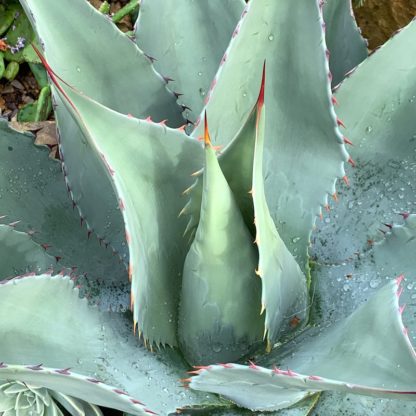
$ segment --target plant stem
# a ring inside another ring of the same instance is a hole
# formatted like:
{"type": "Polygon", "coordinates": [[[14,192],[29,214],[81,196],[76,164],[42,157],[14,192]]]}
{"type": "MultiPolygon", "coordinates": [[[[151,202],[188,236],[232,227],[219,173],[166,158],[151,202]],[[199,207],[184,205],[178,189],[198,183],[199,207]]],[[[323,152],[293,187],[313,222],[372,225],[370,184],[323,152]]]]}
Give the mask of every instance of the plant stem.
{"type": "Polygon", "coordinates": [[[138,6],[139,8],[140,0],[131,0],[131,1],[115,13],[112,17],[112,22],[117,23],[127,15],[134,11],[138,6]]]}

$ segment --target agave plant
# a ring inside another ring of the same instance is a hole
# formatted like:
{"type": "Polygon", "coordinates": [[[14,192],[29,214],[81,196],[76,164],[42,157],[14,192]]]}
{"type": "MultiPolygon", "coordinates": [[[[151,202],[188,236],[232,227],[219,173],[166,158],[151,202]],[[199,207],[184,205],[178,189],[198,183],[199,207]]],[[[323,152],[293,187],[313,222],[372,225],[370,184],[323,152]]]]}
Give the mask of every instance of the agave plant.
{"type": "Polygon", "coordinates": [[[2,285],[0,291],[2,350],[0,407],[9,412],[99,414],[99,405],[134,414],[168,414],[178,409],[224,410],[225,414],[243,414],[213,392],[247,409],[274,411],[289,415],[332,414],[337,408],[350,414],[414,413],[416,356],[410,340],[415,338],[413,277],[416,219],[412,214],[414,203],[416,73],[412,59],[416,46],[416,23],[412,22],[370,58],[354,21],[349,1],[272,0],[182,1],[142,0],[134,38],[121,33],[110,20],[84,1],[21,0],[44,49],[38,53],[50,77],[60,140],[61,162],[48,161],[42,149],[31,147],[31,137],[19,134],[1,121],[1,179],[2,214],[12,221],[0,227],[2,285]],[[64,181],[73,203],[68,204],[64,181]],[[125,309],[129,292],[131,313],[125,309]]]}

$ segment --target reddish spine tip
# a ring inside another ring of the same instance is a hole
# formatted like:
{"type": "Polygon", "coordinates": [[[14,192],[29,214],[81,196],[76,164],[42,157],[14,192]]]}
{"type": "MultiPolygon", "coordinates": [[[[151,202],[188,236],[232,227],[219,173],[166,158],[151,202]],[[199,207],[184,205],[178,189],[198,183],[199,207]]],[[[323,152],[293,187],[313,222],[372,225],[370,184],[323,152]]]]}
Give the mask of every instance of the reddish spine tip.
{"type": "Polygon", "coordinates": [[[256,364],[255,364],[251,361],[249,361],[249,368],[255,370],[259,370],[259,369],[256,364]]]}
{"type": "Polygon", "coordinates": [[[345,182],[346,186],[350,186],[349,179],[346,175],[343,177],[344,184],[345,182]]]}
{"type": "Polygon", "coordinates": [[[403,218],[405,221],[409,216],[410,214],[407,212],[402,212],[404,213],[400,213],[400,214],[403,218]]]}
{"type": "Polygon", "coordinates": [[[355,161],[350,157],[349,156],[348,163],[353,167],[357,166],[356,165],[355,161]]]}
{"type": "Polygon", "coordinates": [[[343,136],[343,139],[344,143],[349,145],[353,146],[353,144],[347,137],[343,136]]]}
{"type": "Polygon", "coordinates": [[[211,141],[208,128],[207,113],[205,110],[204,117],[204,142],[206,146],[210,146],[211,148],[211,141]]]}
{"type": "Polygon", "coordinates": [[[396,279],[397,286],[398,284],[399,286],[404,279],[404,275],[403,274],[399,275],[396,279]]]}
{"type": "Polygon", "coordinates": [[[185,378],[178,380],[183,383],[187,383],[191,382],[192,379],[190,378],[185,378]]]}
{"type": "Polygon", "coordinates": [[[281,374],[282,372],[280,369],[275,366],[274,366],[272,370],[273,373],[277,374],[281,374]]]}
{"type": "Polygon", "coordinates": [[[211,369],[211,366],[193,366],[193,368],[201,370],[207,370],[211,369]]]}
{"type": "Polygon", "coordinates": [[[265,91],[266,70],[266,61],[264,61],[263,66],[261,83],[260,90],[257,103],[257,106],[260,108],[264,105],[265,91]]]}
{"type": "Polygon", "coordinates": [[[218,365],[224,368],[230,369],[228,368],[233,368],[233,365],[228,363],[218,363],[218,365]]]}
{"type": "Polygon", "coordinates": [[[67,368],[63,369],[55,370],[56,373],[64,375],[69,375],[71,374],[69,370],[70,370],[70,368],[67,368]]]}
{"type": "Polygon", "coordinates": [[[398,291],[397,290],[396,294],[399,299],[403,291],[403,287],[400,287],[398,291]]]}
{"type": "Polygon", "coordinates": [[[343,121],[338,118],[337,119],[337,125],[342,127],[345,128],[346,128],[346,127],[343,121]]]}

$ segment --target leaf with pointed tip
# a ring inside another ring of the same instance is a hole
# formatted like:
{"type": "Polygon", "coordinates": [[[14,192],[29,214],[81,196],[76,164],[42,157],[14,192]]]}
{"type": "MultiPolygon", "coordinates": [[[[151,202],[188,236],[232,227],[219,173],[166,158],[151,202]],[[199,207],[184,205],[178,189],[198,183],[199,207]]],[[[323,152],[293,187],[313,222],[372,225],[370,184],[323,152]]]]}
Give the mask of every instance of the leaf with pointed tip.
{"type": "MultiPolygon", "coordinates": [[[[410,240],[408,245],[388,234],[386,242],[380,245],[376,242],[384,239],[384,233],[389,233],[391,225],[401,219],[400,214],[406,217],[416,202],[414,189],[416,158],[414,137],[416,132],[415,113],[415,82],[416,72],[411,56],[415,52],[416,26],[414,21],[362,63],[341,85],[336,95],[339,104],[337,111],[347,125],[346,134],[353,143],[351,154],[357,165],[347,171],[352,187],[340,191],[340,200],[313,236],[314,243],[313,250],[318,262],[315,273],[317,317],[326,322],[335,320],[352,310],[356,304],[370,296],[378,287],[396,274],[406,272],[406,282],[401,299],[408,305],[402,314],[412,340],[416,335],[414,320],[415,306],[412,298],[415,285],[412,246],[410,240]],[[373,77],[374,71],[378,71],[378,77],[373,77]]],[[[375,408],[374,414],[414,414],[415,406],[388,403],[380,412],[380,403],[366,399],[367,409],[375,408]]],[[[403,233],[403,237],[408,233],[396,229],[393,234],[403,233]]],[[[331,403],[331,394],[327,402],[331,403]]]]}
{"type": "MultiPolygon", "coordinates": [[[[221,149],[218,159],[221,169],[233,193],[246,225],[252,234],[255,235],[253,202],[250,193],[252,185],[252,171],[254,152],[256,121],[257,115],[255,106],[250,115],[233,140],[223,149],[221,149]]],[[[203,182],[203,168],[198,174],[195,183],[184,193],[189,196],[189,200],[182,213],[187,215],[189,219],[186,232],[192,236],[199,222],[202,196],[203,182]]]]}
{"type": "Polygon", "coordinates": [[[6,225],[0,225],[0,279],[30,272],[37,272],[44,271],[56,265],[56,259],[46,253],[44,248],[34,242],[28,234],[16,231],[14,228],[6,225]]]}
{"type": "MultiPolygon", "coordinates": [[[[69,83],[101,103],[119,112],[142,118],[150,116],[157,121],[168,119],[169,125],[176,127],[183,124],[182,109],[176,103],[176,96],[166,88],[166,82],[154,69],[150,61],[128,36],[124,34],[104,15],[93,8],[87,0],[68,0],[58,3],[52,0],[39,1],[23,0],[21,2],[32,21],[45,50],[45,55],[50,65],[69,83]],[[59,22],[59,26],[50,24],[50,22],[59,22]]],[[[126,257],[126,250],[121,215],[109,181],[100,162],[89,146],[81,131],[74,122],[59,97],[55,96],[57,106],[56,117],[60,134],[60,151],[64,162],[66,179],[82,219],[90,230],[106,243],[111,245],[121,256],[126,257]]]]}
{"type": "Polygon", "coordinates": [[[317,272],[317,282],[321,296],[321,306],[324,310],[323,320],[338,319],[340,314],[347,312],[358,303],[364,300],[378,287],[386,280],[398,275],[404,275],[406,280],[401,293],[401,303],[407,305],[404,311],[403,319],[405,323],[411,339],[415,339],[416,333],[416,323],[413,317],[416,312],[416,306],[414,300],[414,291],[416,287],[416,280],[414,274],[416,267],[416,260],[413,253],[416,249],[416,215],[410,215],[402,225],[393,225],[391,230],[386,235],[384,239],[374,245],[353,262],[346,262],[341,266],[332,265],[320,266],[317,272]],[[326,284],[328,280],[341,283],[329,285],[326,284]],[[352,289],[354,293],[354,299],[350,299],[352,289]],[[337,307],[332,299],[337,299],[337,307]],[[344,278],[350,276],[349,280],[344,278]]]}
{"type": "Polygon", "coordinates": [[[83,135],[81,130],[68,113],[66,108],[60,97],[55,95],[56,108],[55,112],[60,140],[60,153],[62,164],[62,168],[73,205],[76,207],[82,222],[86,227],[87,232],[93,232],[102,245],[109,245],[122,259],[128,265],[128,251],[125,238],[122,215],[119,205],[111,186],[102,169],[101,163],[83,135]]]}
{"type": "Polygon", "coordinates": [[[411,212],[416,202],[415,182],[416,144],[416,70],[412,56],[416,51],[416,21],[413,21],[358,67],[355,72],[342,83],[336,94],[338,102],[337,113],[344,120],[347,127],[346,134],[353,144],[350,151],[357,167],[349,169],[350,188],[343,188],[339,193],[339,202],[333,211],[323,223],[318,224],[319,229],[315,236],[315,253],[320,262],[340,263],[368,250],[369,245],[383,237],[383,232],[389,229],[382,224],[389,224],[398,220],[400,213],[411,212]],[[342,219],[342,224],[337,218],[342,219]]]}
{"type": "Polygon", "coordinates": [[[199,393],[184,392],[177,380],[188,370],[178,352],[169,349],[156,352],[147,351],[132,333],[130,320],[124,315],[100,313],[97,308],[88,306],[87,301],[78,297],[78,288],[74,288],[74,282],[67,276],[42,275],[30,277],[15,278],[0,285],[0,333],[7,334],[0,341],[3,361],[18,367],[0,367],[0,379],[4,378],[31,382],[92,403],[125,411],[129,413],[140,414],[142,407],[131,401],[132,396],[146,403],[149,408],[161,414],[172,412],[181,405],[191,405],[206,402],[217,403],[215,397],[199,393]],[[133,396],[125,395],[123,391],[129,392],[133,396]]]}
{"type": "Polygon", "coordinates": [[[141,2],[140,13],[135,29],[136,43],[150,56],[155,59],[154,66],[161,73],[174,79],[169,84],[170,88],[184,95],[179,102],[186,107],[184,113],[187,119],[194,122],[202,109],[204,101],[223,55],[227,47],[239,18],[244,8],[244,0],[227,0],[193,1],[181,0],[173,2],[167,2],[163,0],[150,0],[141,2]],[[162,25],[154,25],[159,20],[166,23],[162,25]]]}
{"type": "MultiPolygon", "coordinates": [[[[405,306],[402,315],[405,331],[413,341],[416,336],[416,323],[414,319],[416,311],[416,305],[414,301],[416,284],[414,274],[416,263],[414,258],[415,242],[415,215],[410,215],[403,225],[389,225],[387,234],[380,242],[374,243],[365,251],[340,264],[315,264],[312,273],[312,321],[326,326],[339,320],[353,311],[360,303],[364,302],[376,292],[380,286],[393,277],[403,273],[405,281],[399,291],[401,307],[405,306]]],[[[342,405],[343,411],[360,414],[366,409],[368,414],[410,414],[415,412],[416,404],[407,404],[396,401],[380,400],[372,398],[362,398],[356,399],[348,395],[340,399],[340,395],[333,393],[324,393],[316,412],[319,414],[334,405],[336,410],[342,405]]],[[[284,356],[293,352],[294,345],[287,347],[288,351],[279,354],[284,356]]],[[[272,363],[266,359],[266,365],[272,363]]]]}
{"type": "Polygon", "coordinates": [[[366,58],[368,54],[366,41],[362,38],[360,30],[355,20],[351,0],[329,0],[324,3],[323,10],[323,15],[326,26],[326,41],[328,49],[330,53],[329,63],[332,76],[332,87],[338,85],[344,78],[347,73],[352,70],[366,58]]]}
{"type": "Polygon", "coordinates": [[[222,172],[209,138],[207,125],[205,136],[205,165],[203,179],[203,192],[201,210],[201,216],[195,238],[186,257],[183,274],[179,321],[179,338],[183,353],[189,362],[195,364],[205,364],[236,360],[253,350],[253,346],[262,341],[263,320],[259,317],[261,285],[254,273],[257,261],[257,252],[230,188],[222,172]]]}
{"type": "Polygon", "coordinates": [[[309,340],[303,339],[293,356],[282,363],[298,372],[277,369],[269,370],[253,365],[249,367],[233,364],[231,368],[214,366],[201,370],[200,374],[192,379],[190,384],[191,388],[219,393],[231,399],[240,405],[255,410],[275,410],[286,407],[313,392],[330,390],[360,394],[378,397],[397,398],[405,400],[416,400],[416,354],[408,338],[404,335],[397,295],[398,283],[392,280],[382,288],[368,301],[347,318],[309,340]],[[385,345],[383,349],[379,348],[380,344],[385,345]]]}
{"type": "Polygon", "coordinates": [[[136,403],[133,398],[127,395],[115,393],[115,388],[102,383],[95,383],[90,381],[85,377],[72,372],[69,374],[61,374],[56,369],[45,367],[12,365],[3,363],[0,369],[0,377],[14,382],[14,380],[43,387],[61,392],[66,395],[76,397],[88,402],[106,407],[114,408],[132,414],[142,416],[148,416],[150,412],[146,412],[146,408],[140,402],[136,403]]]}
{"type": "Polygon", "coordinates": [[[33,145],[33,135],[20,133],[8,126],[7,121],[0,119],[0,191],[1,199],[0,216],[3,222],[12,223],[18,222],[14,229],[33,233],[32,237],[35,242],[48,248],[48,253],[62,258],[59,264],[63,267],[78,266],[79,273],[87,273],[91,279],[100,278],[118,280],[125,278],[126,273],[116,260],[110,251],[100,247],[95,239],[87,239],[87,232],[80,227],[79,217],[72,209],[70,200],[67,194],[59,162],[48,157],[49,149],[33,145]]]}
{"type": "Polygon", "coordinates": [[[191,173],[197,170],[202,164],[202,148],[198,142],[187,137],[183,132],[144,120],[138,120],[112,111],[64,84],[57,84],[61,93],[66,95],[65,104],[81,128],[91,147],[102,160],[122,204],[130,255],[129,269],[132,285],[131,291],[134,322],[138,324],[138,329],[150,343],[176,345],[177,313],[182,269],[187,247],[186,241],[182,236],[186,223],[184,219],[177,218],[182,204],[180,196],[183,190],[190,185],[191,173]]]}
{"type": "Polygon", "coordinates": [[[181,125],[183,120],[180,114],[180,107],[176,105],[176,98],[166,87],[166,83],[153,67],[141,50],[106,17],[85,0],[64,0],[58,4],[52,0],[45,0],[41,2],[34,0],[20,0],[30,19],[44,48],[49,65],[69,83],[103,104],[124,113],[130,113],[144,118],[150,116],[159,121],[167,118],[174,127],[181,125]],[[50,25],[50,22],[59,22],[59,26],[50,25]],[[115,74],[125,75],[114,78],[115,74]]]}
{"type": "MultiPolygon", "coordinates": [[[[300,265],[303,271],[307,271],[307,250],[311,230],[321,206],[327,203],[327,195],[335,192],[336,179],[344,176],[343,164],[347,157],[332,106],[322,20],[317,2],[308,0],[295,1],[253,0],[248,5],[248,11],[242,20],[228,48],[224,62],[216,78],[216,85],[211,94],[206,108],[209,116],[212,133],[216,144],[226,144],[232,140],[249,113],[257,97],[263,62],[267,61],[267,68],[274,68],[268,81],[266,104],[272,116],[267,118],[266,127],[267,142],[265,148],[265,186],[267,200],[272,217],[283,240],[300,265]]],[[[201,134],[201,125],[192,134],[196,137],[201,134]]]]}
{"type": "Polygon", "coordinates": [[[262,310],[266,310],[265,323],[265,334],[270,345],[283,334],[294,327],[292,319],[296,317],[296,323],[304,323],[307,315],[307,284],[305,276],[282,240],[271,217],[266,200],[263,176],[263,154],[265,143],[266,108],[263,103],[264,97],[265,80],[263,75],[262,85],[256,111],[257,115],[252,190],[254,209],[256,233],[256,242],[259,252],[258,272],[262,282],[262,310]]]}

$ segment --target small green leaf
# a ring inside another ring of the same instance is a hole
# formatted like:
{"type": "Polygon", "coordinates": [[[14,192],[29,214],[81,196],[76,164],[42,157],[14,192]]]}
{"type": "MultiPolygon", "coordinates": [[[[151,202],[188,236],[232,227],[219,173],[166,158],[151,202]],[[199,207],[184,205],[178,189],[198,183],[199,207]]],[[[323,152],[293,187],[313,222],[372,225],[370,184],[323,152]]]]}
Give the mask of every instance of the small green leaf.
{"type": "Polygon", "coordinates": [[[4,56],[7,61],[14,61],[20,64],[25,62],[25,49],[32,49],[30,44],[33,40],[35,36],[30,23],[21,6],[9,8],[13,11],[14,20],[12,25],[5,35],[8,45],[13,48],[18,48],[18,50],[8,49],[4,52],[4,56]],[[24,47],[20,48],[20,43],[23,43],[24,47]]]}

